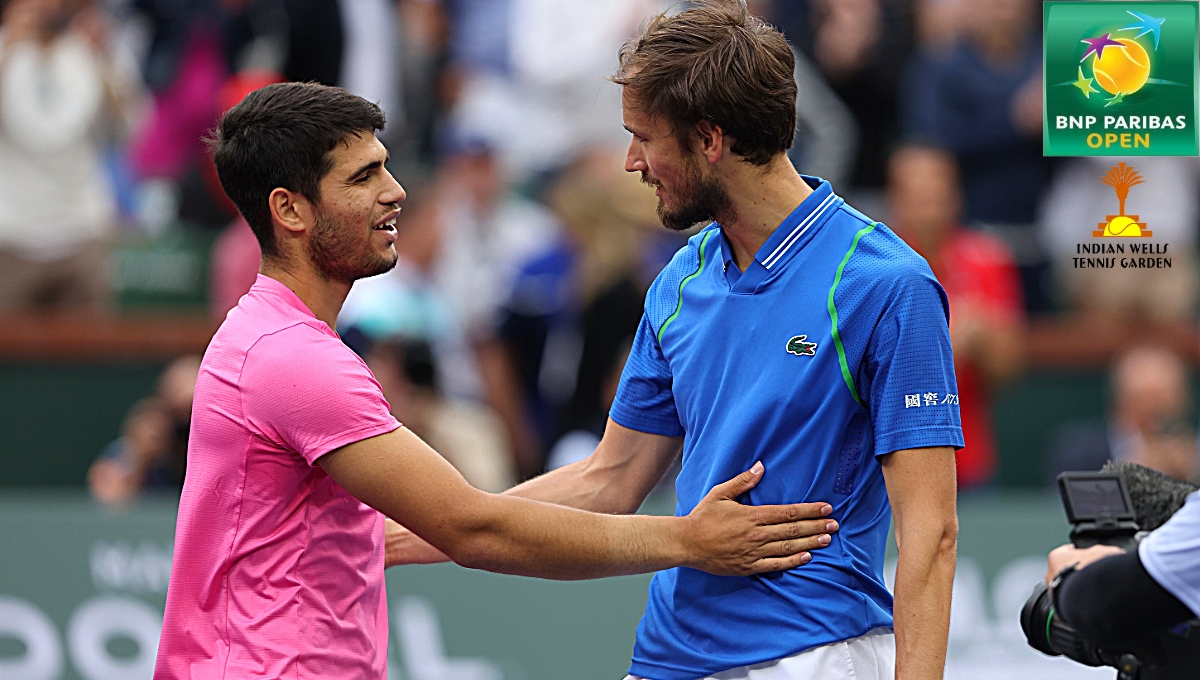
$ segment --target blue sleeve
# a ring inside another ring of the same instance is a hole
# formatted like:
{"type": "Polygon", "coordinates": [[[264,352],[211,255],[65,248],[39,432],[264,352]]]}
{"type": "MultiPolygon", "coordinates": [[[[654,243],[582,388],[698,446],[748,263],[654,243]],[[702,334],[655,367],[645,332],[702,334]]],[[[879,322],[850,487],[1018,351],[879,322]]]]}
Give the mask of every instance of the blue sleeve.
{"type": "Polygon", "coordinates": [[[666,436],[683,436],[684,429],[680,422],[674,399],[670,367],[663,354],[652,326],[647,316],[643,314],[610,411],[612,420],[625,427],[647,433],[666,436]]]}
{"type": "Polygon", "coordinates": [[[948,302],[943,289],[931,275],[914,272],[899,281],[888,296],[867,346],[863,369],[863,399],[870,410],[875,439],[875,455],[881,455],[904,449],[940,446],[964,447],[948,322],[948,302]]]}

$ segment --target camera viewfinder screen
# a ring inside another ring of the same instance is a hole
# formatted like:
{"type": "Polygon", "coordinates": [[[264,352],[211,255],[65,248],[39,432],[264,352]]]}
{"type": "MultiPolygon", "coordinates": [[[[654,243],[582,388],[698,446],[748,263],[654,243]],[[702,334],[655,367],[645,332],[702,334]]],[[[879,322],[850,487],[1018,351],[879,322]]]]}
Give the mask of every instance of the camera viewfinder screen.
{"type": "Polygon", "coordinates": [[[1119,516],[1128,514],[1118,481],[1114,479],[1072,479],[1067,486],[1075,515],[1080,518],[1092,518],[1100,516],[1119,516]]]}

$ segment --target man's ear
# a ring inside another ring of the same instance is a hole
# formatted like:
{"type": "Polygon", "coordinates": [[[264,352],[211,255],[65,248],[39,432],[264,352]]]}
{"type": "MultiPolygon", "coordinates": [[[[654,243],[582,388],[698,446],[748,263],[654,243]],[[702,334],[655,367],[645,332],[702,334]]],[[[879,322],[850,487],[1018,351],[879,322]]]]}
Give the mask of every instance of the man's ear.
{"type": "Polygon", "coordinates": [[[727,140],[723,132],[722,128],[709,120],[705,119],[699,121],[695,127],[695,135],[696,149],[712,164],[717,163],[727,152],[725,147],[727,140]]]}
{"type": "Polygon", "coordinates": [[[269,196],[269,205],[273,224],[277,224],[292,235],[298,235],[310,228],[313,224],[313,212],[311,203],[302,194],[280,187],[276,187],[269,196]]]}

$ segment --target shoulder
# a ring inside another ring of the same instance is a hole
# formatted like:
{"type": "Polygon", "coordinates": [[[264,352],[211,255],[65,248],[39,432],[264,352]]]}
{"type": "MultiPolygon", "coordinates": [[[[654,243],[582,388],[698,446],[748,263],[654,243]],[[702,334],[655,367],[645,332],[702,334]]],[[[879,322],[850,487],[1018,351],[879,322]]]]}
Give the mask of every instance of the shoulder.
{"type": "Polygon", "coordinates": [[[681,288],[686,279],[696,274],[716,258],[718,249],[713,240],[718,237],[720,229],[715,222],[688,239],[687,243],[677,251],[668,263],[660,272],[651,285],[646,296],[646,311],[654,328],[658,329],[666,319],[674,310],[679,298],[681,288]]]}
{"type": "Polygon", "coordinates": [[[313,325],[320,322],[297,321],[289,325],[262,334],[253,341],[247,349],[243,375],[247,377],[267,379],[311,376],[320,379],[326,379],[339,373],[338,367],[355,371],[364,364],[355,353],[338,338],[313,325]]]}
{"type": "Polygon", "coordinates": [[[840,285],[862,291],[869,290],[884,294],[889,294],[929,282],[936,284],[936,280],[926,260],[917,253],[882,222],[875,222],[846,206],[830,223],[843,243],[844,251],[836,254],[840,256],[838,267],[840,285]]]}

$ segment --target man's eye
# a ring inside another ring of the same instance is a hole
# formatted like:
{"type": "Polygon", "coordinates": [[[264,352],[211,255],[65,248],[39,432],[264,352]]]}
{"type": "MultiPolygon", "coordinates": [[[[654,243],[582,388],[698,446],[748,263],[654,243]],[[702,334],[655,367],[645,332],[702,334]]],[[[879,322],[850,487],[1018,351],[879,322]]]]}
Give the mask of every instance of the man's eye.
{"type": "Polygon", "coordinates": [[[369,174],[367,175],[363,175],[359,177],[355,180],[355,183],[365,183],[370,179],[370,175],[369,174]]]}

